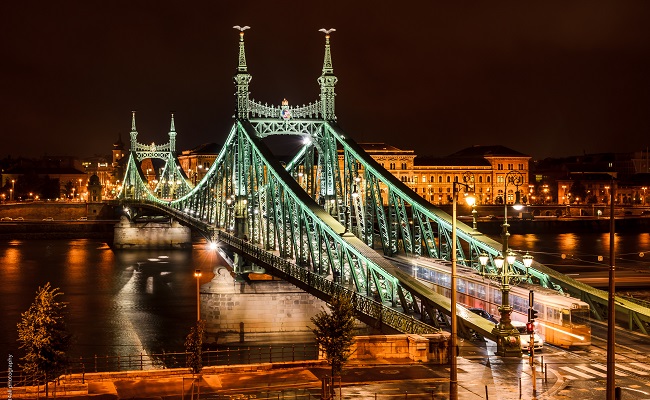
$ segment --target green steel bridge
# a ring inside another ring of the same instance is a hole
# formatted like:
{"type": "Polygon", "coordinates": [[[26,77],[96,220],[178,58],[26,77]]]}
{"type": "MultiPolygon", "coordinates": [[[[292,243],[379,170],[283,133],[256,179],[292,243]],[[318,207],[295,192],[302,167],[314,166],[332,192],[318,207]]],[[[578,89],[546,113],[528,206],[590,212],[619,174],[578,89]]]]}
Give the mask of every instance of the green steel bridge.
{"type": "MultiPolygon", "coordinates": [[[[322,74],[317,80],[320,87],[320,99],[308,105],[290,106],[285,100],[279,106],[263,104],[249,97],[250,76],[246,63],[244,31],[240,29],[238,66],[233,80],[236,86],[236,111],[232,127],[220,153],[201,181],[193,185],[181,168],[175,153],[175,131],[173,115],[167,145],[138,144],[135,117],[133,113],[129,158],[119,198],[123,204],[154,208],[200,231],[208,240],[229,248],[243,257],[326,301],[337,293],[345,292],[352,295],[360,320],[388,332],[421,333],[438,333],[440,316],[450,317],[450,301],[400,269],[384,258],[398,253],[406,256],[451,260],[452,242],[452,219],[449,215],[420,197],[363,151],[361,147],[337,125],[335,113],[335,86],[338,80],[334,73],[330,49],[330,31],[325,31],[325,50],[322,74]],[[262,139],[274,135],[299,135],[303,145],[290,162],[283,164],[272,153],[262,139]],[[165,160],[165,166],[154,187],[150,185],[139,165],[147,157],[165,160]]],[[[605,320],[609,295],[535,262],[528,272],[528,282],[561,292],[587,302],[595,320],[605,320]]],[[[499,255],[502,244],[457,221],[457,263],[464,266],[477,266],[478,255],[485,253],[489,256],[488,273],[497,273],[494,260],[499,255]]],[[[617,313],[626,317],[629,329],[648,334],[650,309],[617,296],[617,313]]],[[[494,340],[493,324],[458,305],[458,327],[461,334],[473,331],[494,340]]],[[[514,268],[525,273],[522,254],[518,253],[514,268]]]]}

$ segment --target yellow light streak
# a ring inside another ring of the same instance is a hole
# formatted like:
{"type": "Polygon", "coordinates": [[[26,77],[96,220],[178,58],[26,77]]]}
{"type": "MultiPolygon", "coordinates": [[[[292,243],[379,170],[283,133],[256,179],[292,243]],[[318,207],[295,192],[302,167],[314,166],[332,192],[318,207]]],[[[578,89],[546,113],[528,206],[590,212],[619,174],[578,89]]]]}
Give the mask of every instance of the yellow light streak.
{"type": "Polygon", "coordinates": [[[586,337],[575,334],[574,334],[565,330],[553,327],[540,322],[540,324],[548,329],[549,329],[560,332],[583,341],[586,339],[584,338],[586,337]]]}

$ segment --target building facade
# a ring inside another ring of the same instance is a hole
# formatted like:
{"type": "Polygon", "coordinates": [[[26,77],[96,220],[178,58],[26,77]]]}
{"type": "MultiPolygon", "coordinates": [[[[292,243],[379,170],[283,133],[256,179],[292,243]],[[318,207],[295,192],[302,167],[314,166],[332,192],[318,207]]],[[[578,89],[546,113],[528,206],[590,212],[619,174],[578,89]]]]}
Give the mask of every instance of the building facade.
{"type": "Polygon", "coordinates": [[[181,167],[190,181],[194,185],[202,180],[216,159],[221,149],[221,146],[215,143],[207,143],[196,147],[194,149],[182,151],[178,158],[181,167]]]}
{"type": "Polygon", "coordinates": [[[453,182],[464,182],[474,187],[478,204],[503,204],[504,199],[509,204],[515,203],[517,190],[521,193],[521,201],[526,202],[529,182],[529,161],[531,157],[503,146],[472,146],[446,157],[433,158],[417,156],[413,150],[403,150],[384,143],[358,143],[362,148],[377,162],[424,199],[435,205],[452,204],[453,182]],[[508,173],[520,175],[521,179],[516,187],[511,181],[506,185],[508,173]]]}

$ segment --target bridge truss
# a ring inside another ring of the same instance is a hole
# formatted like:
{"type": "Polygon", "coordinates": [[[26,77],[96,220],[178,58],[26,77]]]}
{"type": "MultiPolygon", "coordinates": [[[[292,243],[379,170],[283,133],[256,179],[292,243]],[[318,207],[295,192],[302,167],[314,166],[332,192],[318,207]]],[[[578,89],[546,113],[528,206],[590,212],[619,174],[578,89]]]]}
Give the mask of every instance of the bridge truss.
{"type": "Polygon", "coordinates": [[[124,198],[140,198],[146,193],[153,192],[158,199],[170,201],[181,197],[188,193],[192,186],[176,157],[175,142],[176,134],[173,114],[172,113],[169,135],[169,142],[162,145],[152,144],[148,145],[137,142],[138,133],[136,127],[135,112],[132,112],[132,126],[130,134],[131,142],[128,161],[120,195],[124,198]],[[159,159],[164,161],[164,168],[156,175],[156,179],[150,182],[143,172],[141,166],[143,159],[159,159]]]}
{"type": "MultiPolygon", "coordinates": [[[[419,257],[451,260],[452,217],[423,199],[381,166],[337,126],[334,110],[334,87],[338,81],[333,72],[328,33],[326,37],[323,71],[318,80],[321,91],[319,100],[303,107],[290,107],[286,99],[280,106],[264,105],[249,98],[249,82],[242,30],[239,45],[239,64],[234,80],[237,87],[237,111],[234,123],[220,153],[201,181],[192,187],[175,157],[173,119],[169,145],[146,148],[136,142],[135,116],[132,123],[130,157],[120,198],[124,201],[155,207],[201,230],[209,240],[219,241],[239,251],[249,248],[248,255],[262,251],[291,262],[299,273],[324,278],[355,294],[400,311],[404,318],[394,318],[393,330],[405,332],[427,332],[427,328],[412,324],[414,314],[436,324],[437,315],[450,314],[449,299],[440,296],[386,260],[383,255],[406,254],[415,260],[419,257]],[[270,135],[299,135],[304,145],[287,165],[281,164],[262,140],[270,135]],[[158,155],[166,160],[165,176],[153,189],[138,167],[140,160],[158,155]]],[[[590,303],[595,317],[601,320],[606,314],[607,294],[576,281],[534,262],[529,282],[570,294],[590,303]]],[[[489,255],[488,270],[496,272],[494,258],[500,254],[501,244],[457,221],[457,260],[460,265],[477,266],[479,253],[489,255]]],[[[630,327],[645,331],[650,318],[649,310],[621,299],[621,307],[630,315],[630,327]]],[[[461,330],[470,328],[489,337],[493,337],[490,323],[471,317],[459,323],[461,330]]],[[[520,253],[514,267],[526,273],[520,253]]],[[[277,266],[277,261],[269,264],[264,257],[252,257],[255,261],[277,266]]],[[[312,290],[327,300],[332,293],[312,290]]]]}

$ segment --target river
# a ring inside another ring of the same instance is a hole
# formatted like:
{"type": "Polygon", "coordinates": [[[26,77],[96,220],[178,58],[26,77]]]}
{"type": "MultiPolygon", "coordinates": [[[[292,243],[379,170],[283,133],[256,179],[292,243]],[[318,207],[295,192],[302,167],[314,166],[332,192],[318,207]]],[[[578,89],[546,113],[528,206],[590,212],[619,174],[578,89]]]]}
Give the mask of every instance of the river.
{"type": "MultiPolygon", "coordinates": [[[[24,311],[28,309],[38,288],[48,282],[65,293],[60,299],[68,303],[68,330],[74,335],[70,356],[117,355],[182,351],[184,339],[196,318],[196,282],[193,275],[195,268],[203,271],[202,282],[210,281],[214,267],[220,262],[217,255],[206,248],[205,243],[196,243],[191,250],[115,251],[102,241],[93,239],[46,239],[40,240],[13,240],[0,242],[0,315],[4,316],[0,329],[0,353],[19,356],[16,327],[24,311]]],[[[609,234],[596,233],[541,234],[512,235],[509,241],[511,248],[530,251],[537,261],[567,273],[601,269],[609,264],[609,234]]],[[[646,272],[650,267],[650,233],[616,235],[617,266],[646,272]]],[[[648,291],[640,290],[638,294],[647,295],[648,291]]]]}
{"type": "Polygon", "coordinates": [[[77,239],[54,240],[15,240],[0,243],[0,310],[4,322],[0,325],[0,348],[3,354],[19,355],[16,327],[24,311],[28,309],[39,286],[49,282],[64,293],[59,299],[68,303],[67,328],[74,335],[70,357],[94,355],[137,354],[141,352],[156,353],[182,350],[184,339],[196,318],[196,282],[193,275],[196,268],[204,272],[202,279],[207,282],[216,263],[216,254],[206,250],[202,244],[197,244],[192,250],[114,251],[105,243],[99,240],[77,239]]]}

